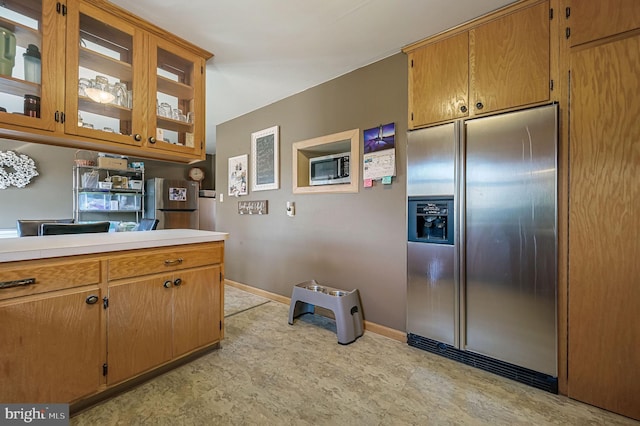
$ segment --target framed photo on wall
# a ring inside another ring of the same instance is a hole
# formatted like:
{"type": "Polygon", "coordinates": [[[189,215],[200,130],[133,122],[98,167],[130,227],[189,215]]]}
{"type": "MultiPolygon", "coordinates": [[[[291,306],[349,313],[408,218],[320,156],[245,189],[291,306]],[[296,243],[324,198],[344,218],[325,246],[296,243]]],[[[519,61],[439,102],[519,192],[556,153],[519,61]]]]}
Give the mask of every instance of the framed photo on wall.
{"type": "Polygon", "coordinates": [[[252,191],[270,190],[279,189],[279,127],[275,126],[251,134],[251,187],[252,191]]]}
{"type": "Polygon", "coordinates": [[[247,178],[248,158],[247,154],[229,158],[228,161],[228,195],[233,196],[248,195],[247,186],[247,178]]]}

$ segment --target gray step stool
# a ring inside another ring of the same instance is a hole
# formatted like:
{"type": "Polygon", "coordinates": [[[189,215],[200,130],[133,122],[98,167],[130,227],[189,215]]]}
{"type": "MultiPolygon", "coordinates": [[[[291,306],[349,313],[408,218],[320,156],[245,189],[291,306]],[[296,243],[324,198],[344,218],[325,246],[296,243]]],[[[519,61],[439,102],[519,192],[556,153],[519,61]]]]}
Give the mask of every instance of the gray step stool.
{"type": "Polygon", "coordinates": [[[336,327],[337,331],[338,343],[345,345],[353,342],[363,334],[362,312],[358,290],[347,291],[320,285],[315,280],[311,280],[298,284],[293,287],[290,306],[288,324],[293,325],[295,318],[307,313],[314,313],[315,305],[332,311],[335,317],[336,327]]]}

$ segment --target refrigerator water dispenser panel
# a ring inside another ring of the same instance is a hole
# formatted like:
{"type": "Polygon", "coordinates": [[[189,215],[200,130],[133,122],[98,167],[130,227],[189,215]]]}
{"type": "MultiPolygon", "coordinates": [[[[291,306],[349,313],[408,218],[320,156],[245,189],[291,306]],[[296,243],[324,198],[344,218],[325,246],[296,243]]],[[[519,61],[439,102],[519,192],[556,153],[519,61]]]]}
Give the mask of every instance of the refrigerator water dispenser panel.
{"type": "Polygon", "coordinates": [[[453,197],[413,197],[409,199],[408,241],[452,245],[454,244],[454,218],[453,197]]]}

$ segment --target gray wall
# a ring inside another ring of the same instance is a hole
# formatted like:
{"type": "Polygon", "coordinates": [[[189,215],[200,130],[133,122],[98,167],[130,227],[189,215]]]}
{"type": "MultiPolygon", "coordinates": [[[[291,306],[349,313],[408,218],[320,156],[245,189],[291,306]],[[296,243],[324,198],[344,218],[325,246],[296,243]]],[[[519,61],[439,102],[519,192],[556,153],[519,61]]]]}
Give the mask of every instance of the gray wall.
{"type": "MultiPolygon", "coordinates": [[[[23,188],[10,187],[0,191],[0,228],[15,228],[16,219],[40,219],[73,218],[73,212],[72,169],[76,153],[74,149],[22,142],[4,139],[0,139],[0,151],[13,151],[19,154],[25,154],[34,159],[39,175],[34,178],[29,185],[23,188]]],[[[187,179],[188,169],[192,166],[188,165],[142,159],[145,163],[145,178],[160,177],[179,179],[187,179]]],[[[207,160],[192,165],[203,167],[206,177],[201,187],[209,189],[213,188],[214,176],[213,156],[207,156],[207,160]]]]}
{"type": "Polygon", "coordinates": [[[405,330],[406,316],[406,253],[405,222],[406,184],[407,76],[406,57],[400,53],[218,126],[217,131],[217,192],[226,194],[223,203],[218,202],[216,230],[230,233],[225,255],[225,272],[228,279],[285,296],[290,296],[293,285],[313,278],[323,284],[348,290],[359,288],[365,319],[398,330],[405,330]],[[363,130],[391,122],[396,122],[396,174],[390,186],[376,182],[372,188],[364,188],[360,177],[359,194],[314,194],[292,195],[292,143],[359,127],[361,144],[363,130]],[[228,181],[228,157],[250,153],[251,133],[276,125],[280,126],[280,190],[250,192],[239,200],[269,200],[269,214],[260,216],[237,215],[237,198],[226,196],[228,181]],[[287,201],[295,201],[296,217],[287,217],[285,209],[287,201]]]}

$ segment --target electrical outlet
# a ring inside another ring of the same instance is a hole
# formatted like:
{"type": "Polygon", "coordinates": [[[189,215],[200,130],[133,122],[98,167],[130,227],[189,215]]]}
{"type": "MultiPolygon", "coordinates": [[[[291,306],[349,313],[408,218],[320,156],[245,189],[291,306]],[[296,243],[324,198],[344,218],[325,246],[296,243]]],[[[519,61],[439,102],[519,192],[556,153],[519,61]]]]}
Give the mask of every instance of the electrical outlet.
{"type": "Polygon", "coordinates": [[[289,217],[293,217],[295,214],[295,203],[293,202],[287,202],[286,205],[286,210],[287,214],[289,217]]]}

